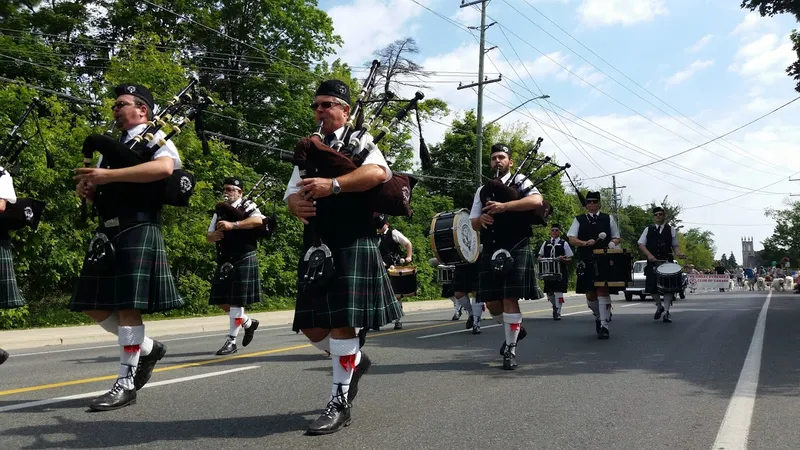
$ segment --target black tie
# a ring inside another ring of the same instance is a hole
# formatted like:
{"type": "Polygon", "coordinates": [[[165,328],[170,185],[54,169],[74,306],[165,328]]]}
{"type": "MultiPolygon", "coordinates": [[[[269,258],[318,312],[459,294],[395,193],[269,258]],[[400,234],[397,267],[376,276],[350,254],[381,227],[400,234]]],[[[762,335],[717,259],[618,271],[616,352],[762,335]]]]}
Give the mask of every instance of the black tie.
{"type": "Polygon", "coordinates": [[[336,139],[336,134],[334,133],[332,133],[325,136],[324,141],[325,145],[331,146],[331,143],[335,141],[336,139]]]}
{"type": "Polygon", "coordinates": [[[120,136],[119,138],[119,142],[121,143],[125,143],[127,136],[127,131],[123,131],[120,136]]]}
{"type": "Polygon", "coordinates": [[[551,245],[554,246],[556,245],[556,243],[555,239],[552,239],[551,245]]]}

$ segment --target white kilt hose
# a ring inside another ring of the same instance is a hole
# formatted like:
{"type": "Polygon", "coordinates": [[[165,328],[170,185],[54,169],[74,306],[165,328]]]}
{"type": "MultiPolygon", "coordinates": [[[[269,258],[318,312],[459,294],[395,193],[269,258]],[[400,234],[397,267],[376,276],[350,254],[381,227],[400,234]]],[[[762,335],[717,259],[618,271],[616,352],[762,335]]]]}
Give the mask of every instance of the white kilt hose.
{"type": "Polygon", "coordinates": [[[25,301],[20,292],[17,283],[13,264],[12,249],[10,240],[6,239],[0,239],[0,309],[8,309],[20,307],[25,305],[25,301]]]}
{"type": "Polygon", "coordinates": [[[108,254],[96,263],[88,262],[90,251],[87,251],[80,277],[76,285],[69,307],[72,311],[137,309],[145,313],[164,311],[183,307],[184,301],[177,289],[170,269],[165,250],[164,241],[159,224],[146,222],[121,224],[113,227],[99,227],[97,231],[106,234],[115,248],[113,254],[108,254]]]}

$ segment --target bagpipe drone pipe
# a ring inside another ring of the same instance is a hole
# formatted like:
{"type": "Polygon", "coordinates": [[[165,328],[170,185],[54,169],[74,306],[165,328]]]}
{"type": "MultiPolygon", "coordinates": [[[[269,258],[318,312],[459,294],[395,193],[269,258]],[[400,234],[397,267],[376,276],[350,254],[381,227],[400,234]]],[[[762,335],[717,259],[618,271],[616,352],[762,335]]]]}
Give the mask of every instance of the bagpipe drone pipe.
{"type": "MultiPolygon", "coordinates": [[[[116,124],[113,120],[104,135],[96,134],[89,135],[84,141],[82,151],[85,167],[89,167],[95,150],[102,155],[103,165],[113,169],[130,167],[150,161],[154,153],[195,120],[213,101],[209,96],[197,90],[198,77],[192,73],[189,84],[170,100],[164,109],[155,114],[147,124],[146,129],[125,143],[115,140],[111,135],[116,124]],[[170,122],[171,131],[162,138],[156,134],[170,122]]],[[[195,183],[194,175],[182,169],[175,169],[169,177],[152,183],[147,183],[151,189],[150,193],[158,203],[171,206],[184,207],[189,206],[189,200],[194,191],[195,183]]],[[[87,210],[85,199],[82,200],[81,220],[86,222],[87,210]]],[[[139,190],[144,189],[143,183],[119,183],[130,185],[139,190]]],[[[97,186],[98,192],[107,186],[97,186]]]]}

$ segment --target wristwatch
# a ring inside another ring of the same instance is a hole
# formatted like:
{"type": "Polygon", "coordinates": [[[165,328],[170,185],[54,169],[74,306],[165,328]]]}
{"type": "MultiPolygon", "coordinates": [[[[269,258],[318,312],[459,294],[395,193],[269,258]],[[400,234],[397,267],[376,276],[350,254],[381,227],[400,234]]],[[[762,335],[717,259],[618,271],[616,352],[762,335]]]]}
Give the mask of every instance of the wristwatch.
{"type": "Polygon", "coordinates": [[[235,222],[234,223],[234,229],[238,229],[239,227],[239,222],[237,221],[235,222]]]}
{"type": "Polygon", "coordinates": [[[341,192],[341,187],[338,182],[336,178],[333,178],[332,181],[332,192],[333,194],[337,194],[341,192]]]}

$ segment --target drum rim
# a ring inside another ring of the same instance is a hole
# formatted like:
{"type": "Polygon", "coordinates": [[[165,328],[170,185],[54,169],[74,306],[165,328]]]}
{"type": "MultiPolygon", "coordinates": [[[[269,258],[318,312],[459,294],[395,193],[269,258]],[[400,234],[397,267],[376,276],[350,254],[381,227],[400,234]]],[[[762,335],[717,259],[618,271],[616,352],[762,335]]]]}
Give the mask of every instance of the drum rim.
{"type": "Polygon", "coordinates": [[[683,269],[681,265],[677,263],[671,262],[665,262],[656,267],[655,267],[654,271],[658,274],[664,276],[673,276],[681,274],[683,269]],[[673,265],[678,267],[678,271],[677,272],[667,273],[663,273],[659,270],[665,266],[670,266],[668,265],[673,265]]]}

